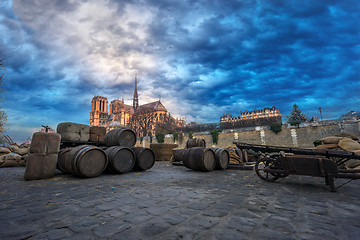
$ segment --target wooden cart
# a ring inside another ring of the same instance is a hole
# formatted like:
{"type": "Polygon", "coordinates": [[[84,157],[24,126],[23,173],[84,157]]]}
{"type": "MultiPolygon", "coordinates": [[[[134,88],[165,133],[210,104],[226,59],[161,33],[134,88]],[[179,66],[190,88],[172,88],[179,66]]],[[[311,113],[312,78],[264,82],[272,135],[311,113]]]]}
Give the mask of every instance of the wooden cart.
{"type": "Polygon", "coordinates": [[[341,178],[350,179],[347,183],[352,180],[360,179],[360,169],[349,170],[345,169],[339,169],[339,166],[351,159],[360,159],[360,156],[345,151],[323,150],[318,150],[294,148],[281,147],[262,145],[255,145],[237,142],[234,142],[239,149],[251,149],[265,153],[272,153],[277,152],[280,154],[267,155],[258,159],[254,168],[257,175],[262,179],[269,182],[292,175],[304,175],[316,177],[325,177],[325,185],[329,185],[332,192],[336,192],[336,188],[334,183],[334,179],[341,178]],[[329,158],[336,158],[336,160],[332,160],[329,158]]]}

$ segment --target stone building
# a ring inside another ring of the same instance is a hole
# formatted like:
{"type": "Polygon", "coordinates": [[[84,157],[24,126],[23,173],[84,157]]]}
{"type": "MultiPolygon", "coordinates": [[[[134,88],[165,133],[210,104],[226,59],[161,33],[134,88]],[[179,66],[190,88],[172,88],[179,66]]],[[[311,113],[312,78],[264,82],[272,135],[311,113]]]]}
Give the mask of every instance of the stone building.
{"type": "Polygon", "coordinates": [[[142,105],[139,105],[137,87],[137,77],[135,74],[135,87],[133,97],[133,105],[131,106],[124,103],[124,100],[112,100],[109,106],[107,97],[97,96],[93,96],[90,115],[90,126],[104,126],[110,129],[113,127],[126,127],[133,128],[137,132],[148,132],[154,134],[155,124],[166,120],[170,118],[178,127],[184,122],[177,119],[173,119],[168,113],[167,109],[163,105],[160,100],[142,105]]]}
{"type": "Polygon", "coordinates": [[[280,116],[281,117],[280,111],[274,106],[272,107],[266,107],[262,109],[256,109],[252,111],[246,111],[244,112],[240,111],[240,115],[238,116],[233,116],[229,114],[223,115],[220,119],[220,121],[221,123],[226,122],[237,122],[242,120],[257,119],[265,118],[278,117],[280,116]]]}
{"type": "Polygon", "coordinates": [[[111,121],[120,123],[121,126],[125,126],[129,123],[130,119],[134,112],[134,108],[131,106],[125,104],[124,101],[125,100],[112,100],[110,104],[110,111],[109,120],[111,121]]]}
{"type": "Polygon", "coordinates": [[[256,109],[252,111],[246,111],[244,112],[240,111],[240,115],[238,116],[233,116],[229,114],[224,115],[220,117],[220,123],[224,129],[228,128],[247,127],[254,126],[269,125],[273,123],[280,123],[282,122],[282,118],[279,110],[274,106],[272,107],[266,107],[262,109],[256,109]]]}
{"type": "Polygon", "coordinates": [[[90,126],[105,126],[107,122],[109,117],[108,112],[108,101],[106,97],[96,96],[94,96],[91,103],[90,122],[90,126]]]}

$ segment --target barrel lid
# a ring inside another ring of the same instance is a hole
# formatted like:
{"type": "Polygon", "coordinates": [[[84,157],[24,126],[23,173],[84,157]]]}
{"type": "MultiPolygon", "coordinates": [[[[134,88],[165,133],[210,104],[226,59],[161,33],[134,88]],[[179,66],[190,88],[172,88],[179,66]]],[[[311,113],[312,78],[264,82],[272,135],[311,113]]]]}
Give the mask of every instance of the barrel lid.
{"type": "Polygon", "coordinates": [[[138,164],[142,169],[147,170],[151,168],[152,168],[155,163],[155,156],[152,150],[147,148],[144,148],[139,154],[138,160],[138,164]]]}
{"type": "Polygon", "coordinates": [[[206,170],[210,171],[214,169],[215,167],[215,155],[213,151],[214,150],[212,150],[208,148],[204,150],[203,161],[204,166],[206,170]]]}
{"type": "Polygon", "coordinates": [[[118,147],[112,156],[112,160],[109,159],[109,164],[111,164],[113,168],[113,170],[115,170],[119,173],[127,172],[131,170],[133,167],[135,163],[135,157],[133,152],[130,148],[124,147],[118,147]]]}
{"type": "Polygon", "coordinates": [[[103,172],[107,165],[107,157],[104,151],[98,148],[91,148],[82,153],[82,156],[78,157],[78,161],[76,161],[77,171],[81,173],[81,175],[85,176],[86,177],[93,177],[97,176],[103,172]]]}

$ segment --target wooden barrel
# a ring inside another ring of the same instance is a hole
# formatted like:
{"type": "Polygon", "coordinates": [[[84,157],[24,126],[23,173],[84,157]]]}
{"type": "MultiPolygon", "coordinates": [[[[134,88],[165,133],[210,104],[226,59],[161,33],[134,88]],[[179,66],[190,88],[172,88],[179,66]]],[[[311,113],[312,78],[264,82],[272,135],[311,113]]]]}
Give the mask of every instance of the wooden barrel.
{"type": "Polygon", "coordinates": [[[75,176],[80,177],[95,177],[99,175],[104,171],[107,166],[108,162],[106,153],[101,149],[97,147],[93,146],[85,145],[80,145],[70,150],[66,159],[64,165],[67,171],[75,176]]]}
{"type": "Polygon", "coordinates": [[[204,139],[194,138],[192,139],[188,139],[186,143],[186,148],[199,147],[206,147],[206,143],[204,139]]]}
{"type": "Polygon", "coordinates": [[[136,143],[136,135],[134,131],[130,129],[121,128],[119,129],[114,129],[106,134],[105,139],[105,145],[109,146],[118,146],[133,147],[136,143]]]}
{"type": "Polygon", "coordinates": [[[241,150],[243,154],[243,160],[242,158],[243,162],[248,162],[248,153],[246,149],[243,149],[241,150]]]}
{"type": "Polygon", "coordinates": [[[215,154],[213,150],[209,148],[198,147],[188,148],[187,150],[184,157],[184,161],[183,162],[185,167],[195,170],[200,171],[210,171],[214,169],[216,164],[215,155],[215,154]]]}
{"type": "Polygon", "coordinates": [[[188,149],[176,149],[178,150],[173,150],[173,162],[182,162],[184,160],[185,154],[187,150],[188,149]]]}
{"type": "Polygon", "coordinates": [[[72,148],[63,148],[65,149],[61,149],[58,154],[58,159],[56,168],[62,172],[65,173],[71,173],[68,170],[69,167],[65,165],[67,162],[67,158],[69,153],[71,149],[72,148]]]}
{"type": "Polygon", "coordinates": [[[152,168],[155,162],[155,155],[153,151],[151,149],[142,147],[133,147],[132,149],[135,155],[135,163],[133,169],[133,170],[138,171],[148,170],[148,169],[152,168]]]}
{"type": "Polygon", "coordinates": [[[114,146],[107,148],[105,151],[107,155],[108,159],[108,164],[106,169],[111,173],[122,173],[130,171],[133,167],[135,163],[135,157],[134,153],[130,148],[122,146],[114,146]]]}
{"type": "Polygon", "coordinates": [[[234,149],[235,153],[239,156],[240,160],[240,162],[244,162],[244,158],[243,155],[244,155],[242,151],[243,150],[236,148],[238,149],[234,149]]]}
{"type": "Polygon", "coordinates": [[[228,167],[230,159],[230,155],[228,151],[224,149],[220,148],[210,148],[214,151],[215,154],[215,158],[216,162],[215,169],[220,169],[218,170],[225,169],[228,167]]]}

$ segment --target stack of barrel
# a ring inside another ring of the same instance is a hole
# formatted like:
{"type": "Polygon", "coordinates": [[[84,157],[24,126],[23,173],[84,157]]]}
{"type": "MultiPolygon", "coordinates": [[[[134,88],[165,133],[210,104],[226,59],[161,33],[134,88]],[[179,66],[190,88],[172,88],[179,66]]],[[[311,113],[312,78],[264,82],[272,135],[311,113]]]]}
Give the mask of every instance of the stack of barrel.
{"type": "Polygon", "coordinates": [[[219,148],[206,148],[206,143],[204,139],[193,138],[188,140],[186,144],[186,148],[182,149],[174,150],[173,155],[173,162],[182,164],[186,167],[193,170],[200,171],[211,171],[215,169],[219,169],[219,170],[227,168],[229,163],[229,153],[227,150],[219,148]]]}
{"type": "MultiPolygon", "coordinates": [[[[99,175],[104,171],[115,174],[124,173],[132,170],[137,171],[149,170],[155,164],[155,156],[151,149],[140,147],[134,147],[136,140],[136,135],[133,130],[124,128],[115,129],[109,132],[104,136],[102,126],[92,130],[91,126],[89,136],[92,141],[102,142],[106,146],[99,147],[91,145],[81,145],[74,147],[60,150],[57,164],[57,168],[62,172],[71,174],[77,177],[95,177],[99,175]]],[[[63,125],[60,129],[65,130],[66,134],[65,136],[78,135],[69,132],[63,125]]],[[[66,123],[66,126],[76,129],[72,124],[66,123]]]]}
{"type": "Polygon", "coordinates": [[[115,129],[106,134],[105,141],[105,145],[108,147],[105,151],[107,152],[109,159],[109,168],[110,172],[125,172],[130,170],[141,171],[147,170],[153,167],[155,160],[155,156],[153,152],[150,148],[138,147],[134,147],[136,140],[136,134],[130,129],[115,129]],[[124,160],[127,159],[127,161],[124,160]]]}

